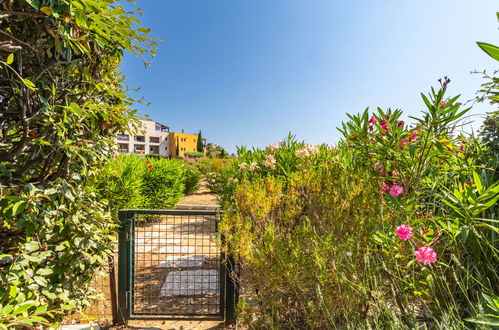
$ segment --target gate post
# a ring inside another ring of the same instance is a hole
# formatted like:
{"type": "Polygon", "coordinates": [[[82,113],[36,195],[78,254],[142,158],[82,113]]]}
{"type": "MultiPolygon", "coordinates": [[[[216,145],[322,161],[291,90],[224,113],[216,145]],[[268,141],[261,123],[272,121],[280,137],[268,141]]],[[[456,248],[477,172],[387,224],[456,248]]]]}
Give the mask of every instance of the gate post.
{"type": "Polygon", "coordinates": [[[239,296],[239,284],[238,282],[239,274],[236,273],[236,267],[234,258],[229,254],[226,259],[225,288],[225,325],[231,325],[235,323],[235,311],[239,296]]]}
{"type": "Polygon", "coordinates": [[[130,223],[131,213],[126,210],[119,210],[118,212],[120,225],[118,239],[119,239],[118,272],[118,303],[117,324],[121,325],[126,324],[130,316],[129,304],[130,304],[129,298],[130,272],[130,236],[130,223]]]}

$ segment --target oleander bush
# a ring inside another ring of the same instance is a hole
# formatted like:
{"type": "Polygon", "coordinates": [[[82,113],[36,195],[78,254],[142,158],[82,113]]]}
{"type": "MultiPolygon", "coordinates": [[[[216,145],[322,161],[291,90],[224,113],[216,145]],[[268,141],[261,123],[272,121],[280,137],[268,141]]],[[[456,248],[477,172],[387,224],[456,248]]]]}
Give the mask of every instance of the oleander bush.
{"type": "Polygon", "coordinates": [[[145,169],[142,175],[142,184],[140,189],[143,199],[143,204],[141,208],[154,209],[164,209],[173,208],[182,197],[185,189],[184,180],[184,170],[182,161],[175,159],[161,159],[163,160],[152,161],[146,160],[144,163],[145,169]]]}
{"type": "Polygon", "coordinates": [[[170,208],[174,206],[183,195],[184,187],[182,180],[183,167],[183,162],[179,160],[162,158],[161,159],[145,158],[133,154],[129,155],[121,154],[119,156],[108,161],[97,176],[94,184],[101,197],[107,200],[114,218],[117,219],[117,213],[119,209],[132,209],[143,208],[147,209],[170,208]]]}
{"type": "Polygon", "coordinates": [[[115,220],[119,209],[165,209],[174,208],[183,196],[196,190],[199,184],[201,174],[197,168],[178,159],[156,158],[141,157],[133,154],[129,155],[121,154],[106,163],[97,176],[94,184],[102,199],[107,200],[115,220]]]}
{"type": "Polygon", "coordinates": [[[197,190],[198,189],[201,178],[201,173],[197,166],[186,164],[185,163],[183,170],[183,175],[182,175],[185,188],[184,190],[184,194],[191,194],[197,190]]]}
{"type": "Polygon", "coordinates": [[[307,145],[290,137],[264,150],[239,148],[236,161],[210,177],[211,188],[218,194],[225,213],[220,228],[226,239],[223,250],[234,255],[241,267],[243,291],[251,291],[249,299],[240,301],[239,321],[254,328],[447,328],[485,327],[496,324],[498,314],[499,264],[497,241],[499,185],[493,178],[494,168],[481,156],[487,149],[478,139],[457,132],[468,109],[462,109],[457,97],[447,98],[445,92],[450,80],[444,78],[439,88],[422,97],[426,110],[410,124],[403,122],[401,110],[380,110],[353,115],[340,129],[345,139],[335,147],[307,145]]]}

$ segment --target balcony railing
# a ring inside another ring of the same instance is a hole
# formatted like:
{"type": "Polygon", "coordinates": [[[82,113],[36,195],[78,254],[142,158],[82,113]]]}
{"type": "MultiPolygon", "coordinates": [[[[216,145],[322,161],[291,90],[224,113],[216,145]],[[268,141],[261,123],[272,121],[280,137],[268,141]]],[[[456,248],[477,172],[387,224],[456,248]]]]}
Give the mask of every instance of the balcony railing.
{"type": "Polygon", "coordinates": [[[127,135],[119,135],[118,133],[117,138],[117,140],[122,141],[129,141],[129,136],[127,135]]]}

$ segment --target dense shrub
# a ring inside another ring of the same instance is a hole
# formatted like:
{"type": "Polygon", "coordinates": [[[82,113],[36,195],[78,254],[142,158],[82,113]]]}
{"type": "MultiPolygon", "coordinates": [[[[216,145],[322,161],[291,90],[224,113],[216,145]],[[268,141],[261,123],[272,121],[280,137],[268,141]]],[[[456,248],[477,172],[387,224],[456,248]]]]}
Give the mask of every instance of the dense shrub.
{"type": "Polygon", "coordinates": [[[152,42],[146,29],[140,27],[134,13],[126,11],[114,1],[92,1],[91,5],[82,0],[31,0],[27,1],[2,1],[0,10],[2,38],[0,45],[0,129],[0,269],[0,327],[21,328],[37,328],[55,323],[68,308],[85,308],[92,293],[88,284],[112,253],[113,226],[104,204],[100,202],[88,183],[95,171],[109,156],[116,133],[127,131],[132,135],[138,123],[136,112],[129,109],[133,102],[122,83],[124,78],[118,69],[124,50],[149,58],[152,42]]]}
{"type": "Polygon", "coordinates": [[[185,194],[190,194],[197,190],[199,186],[199,184],[201,177],[201,173],[197,167],[193,165],[189,165],[185,164],[183,169],[183,173],[182,176],[185,188],[184,191],[185,194]]]}
{"type": "Polygon", "coordinates": [[[461,110],[457,98],[445,98],[445,90],[449,81],[445,78],[440,89],[423,98],[428,110],[410,126],[403,121],[399,110],[355,115],[341,129],[346,139],[336,147],[312,146],[296,142],[290,137],[277,145],[270,145],[266,151],[238,149],[239,159],[212,177],[212,187],[218,194],[225,213],[220,229],[226,238],[225,250],[234,255],[241,265],[244,285],[256,289],[251,299],[240,303],[240,321],[255,327],[343,328],[370,327],[412,328],[419,327],[468,327],[474,322],[493,322],[485,314],[499,314],[492,301],[498,294],[497,210],[496,204],[499,198],[499,186],[491,177],[492,171],[482,165],[479,154],[484,147],[475,139],[454,133],[467,109],[461,110]]]}
{"type": "Polygon", "coordinates": [[[146,167],[144,159],[134,155],[130,156],[122,155],[109,160],[99,173],[95,180],[95,186],[99,192],[101,198],[108,200],[112,212],[115,218],[119,209],[131,208],[129,209],[140,208],[144,203],[144,199],[141,192],[142,182],[142,177],[146,167]]]}
{"type": "Polygon", "coordinates": [[[204,156],[205,155],[201,152],[185,152],[185,156],[187,157],[194,158],[200,158],[204,156]]]}
{"type": "Polygon", "coordinates": [[[145,158],[135,155],[128,155],[122,154],[107,162],[100,172],[94,183],[101,196],[109,201],[109,205],[115,218],[119,209],[143,208],[148,209],[165,209],[174,208],[185,193],[190,193],[197,189],[201,174],[193,165],[189,165],[178,159],[156,158],[145,158]]]}
{"type": "Polygon", "coordinates": [[[145,169],[143,172],[142,183],[140,190],[143,198],[143,204],[141,208],[154,209],[164,209],[173,208],[182,197],[185,188],[183,176],[183,161],[175,159],[163,159],[159,160],[143,161],[145,169]]]}

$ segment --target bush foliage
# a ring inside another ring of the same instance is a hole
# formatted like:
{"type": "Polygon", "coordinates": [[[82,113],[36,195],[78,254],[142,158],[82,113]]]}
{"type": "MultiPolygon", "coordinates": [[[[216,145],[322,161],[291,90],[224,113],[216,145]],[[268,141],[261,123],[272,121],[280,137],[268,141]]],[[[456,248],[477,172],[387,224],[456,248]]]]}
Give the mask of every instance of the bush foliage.
{"type": "Polygon", "coordinates": [[[365,328],[468,327],[482,324],[495,325],[493,315],[499,315],[499,309],[496,302],[499,284],[497,236],[499,185],[493,178],[494,169],[481,155],[487,148],[475,138],[456,133],[462,119],[469,109],[462,109],[457,97],[447,98],[444,93],[450,80],[444,78],[439,89],[421,97],[427,109],[409,125],[403,122],[401,110],[378,110],[372,114],[367,111],[351,117],[340,129],[345,138],[337,147],[313,146],[297,142],[291,137],[264,150],[239,149],[237,161],[212,176],[212,189],[217,192],[225,213],[220,229],[226,238],[225,251],[235,255],[241,266],[243,291],[252,291],[249,299],[240,302],[240,321],[256,328],[278,327],[287,328],[365,328]]]}
{"type": "Polygon", "coordinates": [[[112,233],[115,229],[103,204],[88,183],[95,171],[110,155],[116,132],[135,131],[138,123],[135,111],[128,109],[133,102],[123,84],[123,76],[118,69],[124,51],[140,54],[147,58],[154,53],[154,43],[148,35],[148,30],[139,26],[135,13],[127,12],[116,1],[86,0],[15,0],[0,2],[0,29],[2,37],[0,43],[0,106],[2,113],[0,117],[0,241],[0,326],[18,328],[54,324],[62,316],[62,312],[72,308],[84,309],[93,293],[88,283],[112,254],[112,233]]]}
{"type": "Polygon", "coordinates": [[[96,178],[95,185],[100,194],[101,198],[108,200],[112,212],[116,219],[118,209],[134,209],[138,208],[151,209],[166,209],[173,208],[183,196],[196,190],[200,179],[200,173],[194,166],[189,165],[178,159],[157,158],[145,158],[135,155],[128,155],[122,154],[106,163],[96,178]]]}

